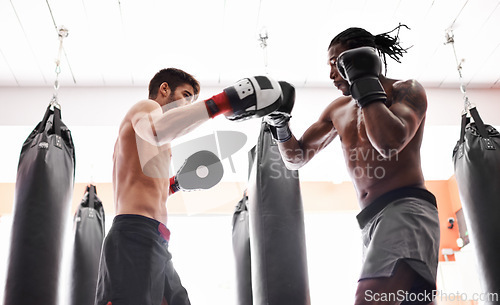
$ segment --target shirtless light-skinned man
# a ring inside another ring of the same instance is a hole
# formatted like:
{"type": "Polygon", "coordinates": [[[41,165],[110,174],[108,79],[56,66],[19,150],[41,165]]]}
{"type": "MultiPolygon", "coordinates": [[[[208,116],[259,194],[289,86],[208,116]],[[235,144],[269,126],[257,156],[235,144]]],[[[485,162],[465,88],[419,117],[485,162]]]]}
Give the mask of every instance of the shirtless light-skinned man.
{"type": "Polygon", "coordinates": [[[171,154],[170,142],[175,139],[191,131],[213,117],[223,113],[228,119],[237,120],[262,116],[278,108],[282,94],[279,84],[268,77],[258,76],[244,79],[225,89],[220,93],[205,101],[192,103],[199,92],[200,88],[198,81],[191,75],[179,69],[170,68],[161,70],[151,79],[149,86],[149,99],[138,102],[128,112],[120,125],[113,158],[114,162],[113,178],[115,215],[112,226],[105,239],[101,256],[96,301],[96,305],[158,305],[162,304],[177,305],[185,305],[190,303],[186,290],[182,285],[178,275],[173,266],[168,248],[170,232],[167,228],[167,202],[169,195],[178,190],[183,190],[183,186],[176,177],[169,177],[171,154]]]}

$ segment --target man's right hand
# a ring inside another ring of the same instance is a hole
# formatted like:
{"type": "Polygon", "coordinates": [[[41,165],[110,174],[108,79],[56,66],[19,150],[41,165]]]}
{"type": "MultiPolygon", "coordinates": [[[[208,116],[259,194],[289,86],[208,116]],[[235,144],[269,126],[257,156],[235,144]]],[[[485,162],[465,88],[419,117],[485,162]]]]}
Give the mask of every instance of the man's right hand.
{"type": "Polygon", "coordinates": [[[239,81],[235,84],[224,89],[223,92],[205,101],[206,106],[211,118],[219,114],[224,113],[227,119],[235,121],[240,121],[256,117],[262,117],[278,109],[282,100],[282,91],[278,82],[267,76],[256,76],[243,79],[239,81]]]}
{"type": "Polygon", "coordinates": [[[223,176],[223,167],[218,157],[212,152],[204,150],[195,153],[188,157],[182,166],[181,166],[176,175],[170,178],[170,193],[172,194],[178,191],[191,191],[209,189],[219,183],[223,176]]]}
{"type": "Polygon", "coordinates": [[[291,130],[289,128],[289,121],[291,117],[291,112],[293,108],[295,100],[295,88],[290,84],[281,80],[279,83],[282,89],[283,94],[283,98],[279,108],[275,111],[267,115],[264,119],[266,123],[270,126],[271,132],[274,138],[280,143],[288,141],[292,136],[291,130]]]}
{"type": "Polygon", "coordinates": [[[355,99],[360,107],[364,107],[374,102],[386,102],[386,93],[379,80],[379,76],[382,68],[382,63],[375,48],[369,47],[358,47],[360,48],[350,49],[345,51],[338,56],[337,61],[337,67],[340,74],[350,85],[351,96],[355,99]]]}

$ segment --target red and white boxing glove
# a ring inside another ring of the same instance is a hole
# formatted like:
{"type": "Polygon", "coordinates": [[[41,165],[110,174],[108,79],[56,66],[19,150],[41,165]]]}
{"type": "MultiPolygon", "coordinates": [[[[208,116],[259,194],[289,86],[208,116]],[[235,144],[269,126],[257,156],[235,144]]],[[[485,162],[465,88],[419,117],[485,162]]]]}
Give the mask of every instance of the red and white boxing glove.
{"type": "Polygon", "coordinates": [[[278,82],[271,78],[266,76],[256,76],[243,79],[239,81],[235,84],[224,89],[223,92],[205,101],[206,106],[209,114],[212,118],[224,112],[227,119],[235,121],[240,121],[252,118],[262,117],[274,111],[279,108],[282,98],[282,93],[281,88],[278,82]]]}

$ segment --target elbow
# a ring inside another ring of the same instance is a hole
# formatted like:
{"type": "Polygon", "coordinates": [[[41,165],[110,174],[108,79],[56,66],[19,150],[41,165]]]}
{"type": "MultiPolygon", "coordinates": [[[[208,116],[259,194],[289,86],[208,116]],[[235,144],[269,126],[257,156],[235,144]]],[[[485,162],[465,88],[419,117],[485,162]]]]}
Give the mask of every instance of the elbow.
{"type": "Polygon", "coordinates": [[[298,170],[305,164],[296,162],[291,162],[287,160],[283,160],[284,162],[285,167],[289,170],[298,170]]]}
{"type": "Polygon", "coordinates": [[[396,148],[383,148],[385,149],[380,149],[378,150],[381,156],[385,159],[392,159],[390,158],[396,155],[401,151],[396,148]]]}
{"type": "Polygon", "coordinates": [[[396,155],[403,150],[406,145],[409,141],[408,134],[404,128],[398,129],[400,128],[394,128],[391,134],[386,134],[379,138],[378,145],[374,145],[377,149],[381,156],[387,159],[392,157],[396,155]]]}
{"type": "MultiPolygon", "coordinates": [[[[285,166],[288,170],[298,170],[308,162],[308,159],[303,150],[299,141],[294,145],[286,145],[282,143],[278,145],[281,157],[282,160],[285,166]]],[[[289,144],[291,143],[285,142],[289,144]]]]}
{"type": "Polygon", "coordinates": [[[282,154],[282,159],[284,164],[287,169],[292,170],[298,170],[304,166],[304,165],[309,161],[304,158],[303,158],[302,154],[298,154],[300,155],[296,155],[290,156],[289,155],[283,156],[282,154]]]}
{"type": "Polygon", "coordinates": [[[387,142],[381,146],[379,146],[377,150],[381,156],[385,159],[389,159],[397,154],[404,149],[406,142],[405,140],[393,140],[395,141],[387,142]]]}

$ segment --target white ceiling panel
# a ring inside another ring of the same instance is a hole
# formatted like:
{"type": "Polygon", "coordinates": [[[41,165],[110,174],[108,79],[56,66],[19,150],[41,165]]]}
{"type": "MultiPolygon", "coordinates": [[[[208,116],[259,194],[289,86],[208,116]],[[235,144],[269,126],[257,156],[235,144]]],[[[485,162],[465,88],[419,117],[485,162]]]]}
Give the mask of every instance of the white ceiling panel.
{"type": "MultiPolygon", "coordinates": [[[[500,88],[499,84],[500,76],[500,69],[499,71],[500,63],[500,45],[497,45],[493,51],[484,58],[482,64],[478,65],[478,69],[471,72],[475,73],[470,77],[470,80],[467,84],[483,84],[487,87],[496,88],[500,88]]],[[[469,64],[469,60],[464,63],[464,72],[467,68],[469,64]]],[[[477,85],[474,87],[478,87],[477,85]]]]}
{"type": "Polygon", "coordinates": [[[46,85],[45,79],[37,58],[36,50],[38,46],[31,43],[24,28],[23,28],[20,17],[10,1],[0,1],[0,19],[2,23],[0,34],[0,46],[3,56],[12,70],[1,70],[2,78],[8,79],[13,76],[18,85],[28,85],[35,82],[42,85],[46,85]]]}
{"type": "Polygon", "coordinates": [[[7,61],[5,56],[3,53],[1,46],[0,47],[0,71],[4,71],[3,72],[0,76],[0,84],[3,86],[17,86],[17,81],[13,72],[7,61]]]}
{"type": "MultiPolygon", "coordinates": [[[[120,119],[132,103],[147,96],[147,84],[154,73],[165,67],[178,67],[195,75],[202,83],[201,100],[243,77],[268,73],[278,79],[290,82],[297,86],[296,120],[291,127],[298,136],[313,122],[328,103],[340,94],[332,85],[326,60],[328,44],[335,35],[351,26],[362,27],[375,34],[391,31],[401,22],[411,29],[400,29],[400,39],[403,47],[410,47],[399,63],[388,59],[388,76],[394,78],[416,78],[428,88],[429,106],[426,136],[422,149],[423,168],[427,179],[447,179],[452,173],[450,158],[463,101],[459,89],[459,78],[452,46],[446,43],[445,31],[452,26],[458,59],[463,59],[463,76],[468,88],[500,88],[500,36],[496,33],[500,26],[500,0],[386,0],[380,1],[358,0],[345,1],[335,0],[185,0],[181,1],[161,0],[0,0],[0,104],[4,111],[0,113],[0,130],[17,134],[10,152],[4,156],[8,177],[0,177],[0,181],[13,181],[15,162],[19,147],[16,143],[27,136],[25,126],[35,124],[41,117],[50,98],[55,77],[55,62],[59,46],[57,27],[66,26],[70,35],[64,39],[64,51],[61,66],[59,99],[64,110],[64,119],[71,126],[78,145],[79,180],[109,180],[109,156],[120,119]],[[268,37],[266,49],[262,48],[258,37],[266,29],[268,37]],[[103,152],[88,151],[94,145],[103,146],[103,152]],[[20,109],[30,109],[22,115],[12,115],[20,109]],[[441,141],[443,133],[448,140],[441,141]]],[[[319,156],[301,174],[303,179],[339,181],[347,179],[338,145],[334,145],[319,156]],[[332,155],[338,156],[333,164],[330,160],[332,155]]],[[[473,102],[478,101],[482,116],[491,124],[499,125],[495,90],[487,93],[487,97],[473,95],[487,90],[468,90],[473,102]]],[[[253,122],[231,127],[222,119],[207,127],[216,130],[233,129],[248,133],[249,139],[255,139],[258,129],[253,122]]]]}
{"type": "MultiPolygon", "coordinates": [[[[47,9],[47,4],[43,1],[33,1],[11,0],[12,6],[19,20],[20,25],[25,35],[25,38],[36,64],[36,65],[26,67],[27,71],[39,68],[46,83],[53,83],[54,76],[55,59],[57,58],[58,46],[58,39],[56,26],[52,20],[50,13],[47,9]]],[[[70,76],[72,74],[68,73],[60,76],[61,78],[70,76]]]]}
{"type": "MultiPolygon", "coordinates": [[[[68,37],[63,40],[64,52],[61,67],[61,76],[70,76],[73,78],[62,78],[61,82],[61,86],[75,86],[104,85],[101,62],[105,57],[101,56],[101,51],[96,40],[97,36],[94,30],[90,25],[88,11],[85,5],[85,1],[79,0],[50,0],[48,2],[56,23],[58,27],[63,26],[68,29],[68,37]]],[[[53,43],[52,54],[56,58],[58,50],[58,43],[53,43]]],[[[52,72],[49,77],[52,82],[55,76],[52,72]]],[[[110,17],[107,22],[112,22],[110,17]]]]}
{"type": "Polygon", "coordinates": [[[84,0],[85,6],[87,13],[89,27],[92,35],[89,47],[93,49],[92,52],[95,62],[92,66],[94,69],[102,71],[104,85],[108,86],[121,85],[133,85],[133,76],[131,67],[134,61],[140,61],[141,58],[137,58],[132,62],[131,50],[125,39],[125,35],[119,3],[119,1],[110,1],[84,0]]]}
{"type": "MultiPolygon", "coordinates": [[[[483,78],[480,82],[484,82],[485,77],[492,79],[500,74],[488,75],[481,71],[484,65],[490,65],[494,59],[492,56],[495,49],[500,42],[496,39],[492,39],[495,35],[491,26],[498,26],[498,20],[500,20],[500,10],[498,6],[498,1],[485,1],[480,3],[478,1],[467,3],[462,12],[452,27],[455,40],[455,48],[459,61],[464,60],[462,64],[464,83],[469,84],[472,82],[475,75],[483,78]],[[478,22],[475,23],[467,22],[467,20],[473,20],[474,17],[478,22]]],[[[454,54],[450,52],[450,57],[454,54]]],[[[448,81],[445,78],[444,82],[448,81]]],[[[454,74],[458,75],[458,72],[454,74]]]]}
{"type": "Polygon", "coordinates": [[[2,59],[0,74],[1,86],[52,86],[55,78],[54,61],[57,56],[58,44],[56,25],[69,28],[69,36],[64,40],[65,56],[61,65],[61,86],[143,86],[155,71],[167,66],[181,67],[197,76],[204,85],[224,85],[249,74],[268,73],[302,86],[329,86],[328,69],[325,65],[326,49],[332,37],[349,26],[363,27],[375,34],[392,30],[399,22],[408,25],[412,30],[402,29],[400,35],[403,46],[413,46],[403,58],[403,65],[389,62],[389,77],[415,77],[427,86],[448,87],[458,85],[458,76],[451,46],[444,45],[446,28],[453,27],[458,57],[467,59],[463,65],[464,79],[469,86],[483,88],[496,87],[500,74],[489,67],[496,61],[500,37],[492,31],[500,27],[500,5],[498,0],[395,0],[373,1],[364,0],[342,1],[333,0],[293,1],[190,0],[186,1],[146,0],[141,1],[99,0],[50,0],[44,1],[0,0],[0,48],[2,59]],[[260,47],[259,33],[265,28],[268,34],[266,50],[260,47]]]}
{"type": "Polygon", "coordinates": [[[500,12],[500,1],[495,1],[496,5],[490,5],[491,11],[483,20],[477,30],[469,33],[471,38],[468,43],[464,40],[456,43],[457,49],[464,51],[463,57],[465,61],[463,65],[464,73],[464,77],[468,85],[481,84],[492,84],[491,87],[494,87],[500,77],[500,71],[498,68],[500,65],[500,40],[496,38],[499,37],[497,32],[499,28],[500,12]]]}

